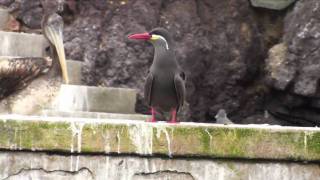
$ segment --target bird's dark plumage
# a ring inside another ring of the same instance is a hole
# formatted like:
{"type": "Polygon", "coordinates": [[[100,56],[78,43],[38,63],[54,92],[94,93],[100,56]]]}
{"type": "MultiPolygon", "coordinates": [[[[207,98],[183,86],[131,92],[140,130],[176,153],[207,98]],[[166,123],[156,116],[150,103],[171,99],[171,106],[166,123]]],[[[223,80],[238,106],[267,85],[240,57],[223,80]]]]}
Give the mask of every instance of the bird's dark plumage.
{"type": "Polygon", "coordinates": [[[144,93],[145,99],[148,105],[151,106],[153,118],[155,110],[166,112],[171,111],[172,113],[171,121],[175,123],[176,117],[176,112],[183,106],[185,97],[185,80],[183,71],[180,68],[176,60],[174,51],[173,42],[171,36],[168,31],[162,28],[156,28],[149,32],[149,37],[146,33],[133,35],[128,38],[133,37],[132,39],[145,39],[152,43],[155,49],[153,62],[150,68],[149,73],[146,79],[144,93]]]}
{"type": "Polygon", "coordinates": [[[0,59],[0,100],[1,100],[6,97],[12,93],[25,87],[35,78],[43,72],[47,71],[50,68],[51,64],[51,59],[49,58],[9,58],[4,57],[0,59]]]}

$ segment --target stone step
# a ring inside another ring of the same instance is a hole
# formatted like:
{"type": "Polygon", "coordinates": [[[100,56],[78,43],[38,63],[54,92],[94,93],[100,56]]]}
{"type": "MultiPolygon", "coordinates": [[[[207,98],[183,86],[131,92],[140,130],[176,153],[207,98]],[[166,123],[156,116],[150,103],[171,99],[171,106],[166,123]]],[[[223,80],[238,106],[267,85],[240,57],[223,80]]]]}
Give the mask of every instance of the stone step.
{"type": "Polygon", "coordinates": [[[0,31],[0,56],[4,56],[31,57],[41,57],[45,56],[45,50],[49,45],[48,41],[46,39],[43,35],[35,34],[22,33],[12,32],[8,32],[0,31]]]}
{"type": "Polygon", "coordinates": [[[47,110],[43,110],[41,114],[41,116],[48,117],[57,117],[84,118],[101,119],[101,120],[105,119],[109,119],[136,120],[145,121],[152,116],[147,115],[137,114],[127,114],[111,113],[91,112],[83,112],[79,111],[69,112],[61,111],[47,110]]]}
{"type": "Polygon", "coordinates": [[[127,114],[131,114],[135,113],[135,107],[137,91],[133,89],[120,88],[100,87],[87,86],[73,85],[61,85],[61,87],[56,98],[53,103],[51,109],[58,111],[65,111],[70,112],[74,111],[95,112],[121,113],[127,114]]]}
{"type": "Polygon", "coordinates": [[[81,85],[82,73],[82,69],[83,63],[79,61],[72,60],[68,60],[66,61],[67,63],[67,69],[69,80],[69,84],[76,85],[81,85]]]}
{"type": "Polygon", "coordinates": [[[9,18],[10,15],[8,10],[6,9],[0,8],[0,30],[4,30],[6,28],[9,18]]]}
{"type": "Polygon", "coordinates": [[[255,7],[260,7],[270,9],[277,10],[281,10],[286,8],[290,5],[296,1],[297,0],[251,0],[251,4],[255,7]]]}

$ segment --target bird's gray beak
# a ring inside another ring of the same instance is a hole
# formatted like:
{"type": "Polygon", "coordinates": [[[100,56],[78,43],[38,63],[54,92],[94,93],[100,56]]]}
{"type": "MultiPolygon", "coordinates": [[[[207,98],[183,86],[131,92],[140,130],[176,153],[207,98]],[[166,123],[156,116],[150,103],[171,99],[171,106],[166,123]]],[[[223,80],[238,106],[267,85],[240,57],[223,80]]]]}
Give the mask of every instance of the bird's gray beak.
{"type": "Polygon", "coordinates": [[[65,82],[67,85],[69,82],[69,78],[67,72],[67,67],[66,63],[65,52],[63,42],[63,22],[61,18],[62,17],[53,17],[56,16],[60,16],[56,14],[53,14],[50,18],[57,18],[57,20],[54,20],[52,21],[53,23],[46,24],[44,27],[44,31],[47,37],[51,43],[55,46],[58,56],[62,72],[62,75],[65,82]],[[61,21],[58,20],[61,19],[61,21]]]}

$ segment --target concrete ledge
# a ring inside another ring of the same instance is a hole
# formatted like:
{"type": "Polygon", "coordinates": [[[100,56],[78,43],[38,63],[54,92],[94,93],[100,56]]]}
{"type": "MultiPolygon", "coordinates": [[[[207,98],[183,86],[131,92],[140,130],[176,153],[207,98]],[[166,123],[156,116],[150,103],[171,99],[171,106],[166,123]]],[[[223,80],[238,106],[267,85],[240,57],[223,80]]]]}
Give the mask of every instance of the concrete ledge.
{"type": "Polygon", "coordinates": [[[49,117],[37,117],[10,115],[0,116],[0,148],[8,150],[19,150],[48,151],[72,153],[94,153],[137,154],[147,156],[158,154],[172,157],[176,156],[222,158],[259,159],[282,160],[309,161],[320,161],[320,128],[314,128],[281,127],[277,126],[233,125],[201,124],[189,123],[182,123],[175,125],[164,123],[149,123],[138,121],[110,119],[59,118],[49,117]]]}
{"type": "Polygon", "coordinates": [[[66,61],[68,69],[67,70],[68,75],[69,79],[69,84],[77,85],[81,85],[82,77],[82,67],[83,63],[79,61],[72,60],[68,60],[66,61]]]}
{"type": "Polygon", "coordinates": [[[4,56],[31,57],[44,57],[45,55],[45,48],[48,47],[48,42],[44,37],[43,35],[33,34],[24,33],[8,32],[0,31],[0,56],[4,56]]]}
{"type": "Polygon", "coordinates": [[[98,87],[89,86],[71,85],[61,85],[58,96],[53,105],[53,109],[59,111],[78,111],[97,112],[120,113],[131,114],[135,113],[136,94],[136,90],[132,89],[120,88],[98,87]]]}

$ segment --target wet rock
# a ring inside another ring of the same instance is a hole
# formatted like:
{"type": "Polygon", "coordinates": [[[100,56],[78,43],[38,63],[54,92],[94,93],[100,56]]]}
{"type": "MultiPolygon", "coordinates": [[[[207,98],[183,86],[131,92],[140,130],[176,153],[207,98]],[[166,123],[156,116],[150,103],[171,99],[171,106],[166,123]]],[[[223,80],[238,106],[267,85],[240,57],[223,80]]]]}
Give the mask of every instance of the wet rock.
{"type": "Polygon", "coordinates": [[[273,90],[270,94],[267,101],[267,108],[269,113],[270,111],[271,116],[275,118],[274,120],[279,121],[274,123],[276,124],[290,126],[319,126],[320,124],[319,120],[320,114],[317,109],[318,102],[317,104],[318,99],[310,98],[301,96],[287,92],[281,91],[273,90]]]}
{"type": "Polygon", "coordinates": [[[315,96],[318,90],[318,81],[320,77],[320,60],[319,62],[320,54],[319,48],[320,46],[320,19],[318,18],[320,15],[320,2],[316,0],[302,0],[297,3],[294,9],[286,18],[284,41],[288,46],[288,54],[286,60],[287,61],[295,62],[291,65],[296,68],[292,70],[296,70],[297,76],[296,75],[293,89],[294,93],[305,96],[315,96]]]}
{"type": "Polygon", "coordinates": [[[269,57],[266,61],[269,81],[271,87],[281,91],[272,91],[268,105],[269,110],[280,119],[289,123],[292,125],[313,126],[320,124],[319,104],[318,101],[320,93],[319,84],[318,84],[320,76],[320,53],[319,49],[320,45],[320,19],[318,18],[320,15],[320,2],[316,0],[300,0],[296,5],[292,12],[288,14],[285,20],[283,43],[275,46],[269,51],[269,57]]]}
{"type": "Polygon", "coordinates": [[[19,20],[22,24],[28,28],[35,29],[40,29],[41,27],[41,23],[42,17],[44,12],[53,12],[62,11],[63,9],[64,0],[31,0],[33,1],[27,0],[3,0],[5,1],[0,1],[0,4],[8,7],[11,12],[17,20],[19,20]]]}
{"type": "Polygon", "coordinates": [[[286,8],[290,5],[296,1],[297,0],[250,0],[253,6],[256,7],[261,7],[271,9],[277,10],[281,10],[286,8]]]}
{"type": "Polygon", "coordinates": [[[266,60],[266,69],[269,74],[268,75],[269,84],[275,88],[277,89],[284,90],[292,80],[294,78],[295,74],[295,66],[293,66],[293,62],[288,62],[286,59],[287,52],[287,48],[285,44],[281,43],[276,45],[269,50],[268,58],[266,60]]]}
{"type": "Polygon", "coordinates": [[[0,4],[6,6],[8,6],[14,2],[14,0],[0,0],[0,4]]]}

